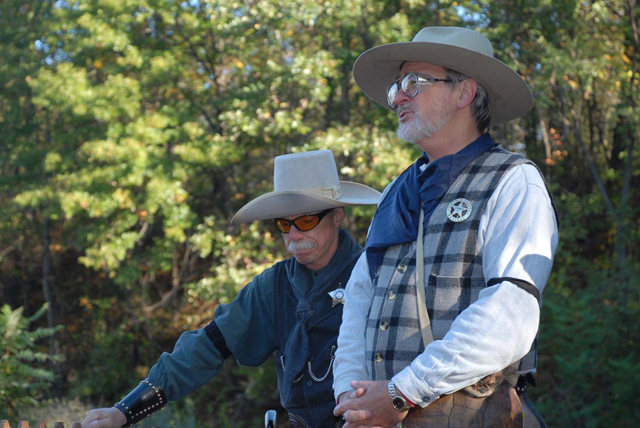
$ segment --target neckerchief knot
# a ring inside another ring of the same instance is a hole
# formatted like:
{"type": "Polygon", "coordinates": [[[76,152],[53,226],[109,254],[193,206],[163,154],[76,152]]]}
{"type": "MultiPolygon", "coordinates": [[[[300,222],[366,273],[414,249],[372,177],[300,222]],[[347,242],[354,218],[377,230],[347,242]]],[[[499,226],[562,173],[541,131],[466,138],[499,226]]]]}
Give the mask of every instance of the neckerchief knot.
{"type": "Polygon", "coordinates": [[[299,299],[296,311],[296,318],[301,322],[305,324],[312,318],[315,313],[311,308],[310,304],[304,299],[299,299]]]}

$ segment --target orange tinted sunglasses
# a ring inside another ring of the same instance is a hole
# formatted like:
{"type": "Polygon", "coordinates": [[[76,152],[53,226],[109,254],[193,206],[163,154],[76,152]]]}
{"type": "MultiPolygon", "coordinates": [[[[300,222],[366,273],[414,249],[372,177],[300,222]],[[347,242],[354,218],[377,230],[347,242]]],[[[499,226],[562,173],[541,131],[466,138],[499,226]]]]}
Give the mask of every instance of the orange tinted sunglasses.
{"type": "Polygon", "coordinates": [[[301,216],[296,218],[292,220],[287,220],[283,218],[277,218],[273,220],[278,230],[283,233],[289,233],[292,225],[296,227],[300,231],[304,232],[309,231],[315,228],[327,214],[334,209],[328,209],[316,214],[310,214],[301,216]]]}

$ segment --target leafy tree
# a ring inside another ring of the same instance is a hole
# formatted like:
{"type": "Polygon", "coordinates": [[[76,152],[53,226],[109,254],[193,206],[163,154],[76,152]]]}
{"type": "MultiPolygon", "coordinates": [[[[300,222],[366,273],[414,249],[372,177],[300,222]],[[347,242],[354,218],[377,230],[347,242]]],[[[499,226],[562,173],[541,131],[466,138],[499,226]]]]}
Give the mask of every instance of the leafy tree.
{"type": "MultiPolygon", "coordinates": [[[[0,297],[29,314],[48,301],[48,326],[65,325],[56,337],[66,358],[56,382],[61,394],[111,402],[132,388],[131,379],[144,377],[161,352],[170,350],[180,332],[208,324],[218,303],[229,301],[252,276],[286,255],[276,230],[260,223],[231,228],[228,220],[244,203],[271,189],[273,156],[302,150],[332,149],[343,179],[363,182],[381,190],[420,154],[415,148],[396,139],[396,116],[368,99],[354,84],[350,70],[359,53],[378,44],[409,40],[424,25],[460,25],[478,29],[492,39],[496,57],[516,69],[533,89],[535,105],[528,115],[492,130],[497,141],[528,155],[542,167],[561,214],[561,240],[542,313],[540,376],[542,386],[532,391],[543,412],[565,425],[607,424],[625,408],[640,408],[632,396],[622,396],[624,374],[636,371],[630,350],[637,341],[637,289],[639,227],[638,158],[639,7],[634,0],[480,2],[471,0],[430,2],[386,0],[320,1],[253,0],[242,2],[206,0],[4,1],[0,7],[0,119],[3,130],[0,149],[0,297]],[[594,390],[617,397],[614,404],[598,398],[594,390]],[[593,339],[607,331],[600,348],[593,339]],[[591,374],[577,377],[587,366],[591,374]]],[[[271,364],[250,372],[230,361],[219,378],[194,394],[192,403],[174,405],[172,417],[195,411],[199,423],[213,417],[233,424],[238,408],[246,421],[259,420],[263,408],[278,405],[271,364]]],[[[349,209],[345,227],[363,244],[373,208],[349,209]]]]}

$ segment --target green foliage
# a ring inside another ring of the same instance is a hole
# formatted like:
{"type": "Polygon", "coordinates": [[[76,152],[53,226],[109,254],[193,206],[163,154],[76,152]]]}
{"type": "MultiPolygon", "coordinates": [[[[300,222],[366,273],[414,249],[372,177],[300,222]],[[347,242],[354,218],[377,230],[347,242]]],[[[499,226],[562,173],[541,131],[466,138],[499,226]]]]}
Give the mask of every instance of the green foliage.
{"type": "Polygon", "coordinates": [[[60,355],[53,355],[39,350],[38,343],[54,335],[61,328],[38,328],[29,332],[29,325],[46,314],[47,304],[30,317],[23,316],[23,307],[12,310],[10,306],[5,304],[0,309],[0,414],[17,416],[28,407],[35,405],[36,401],[55,379],[52,370],[43,367],[43,363],[63,360],[60,355]]]}
{"type": "MultiPolygon", "coordinates": [[[[574,290],[566,286],[551,287],[545,294],[545,309],[543,313],[540,355],[542,360],[540,364],[544,369],[539,378],[541,386],[532,390],[542,413],[554,426],[634,426],[640,414],[634,386],[640,379],[640,366],[637,352],[640,335],[638,324],[640,317],[640,291],[636,284],[614,275],[601,273],[594,276],[584,290],[574,290]]],[[[640,274],[636,265],[635,275],[640,274]]]]}
{"type": "MultiPolygon", "coordinates": [[[[230,301],[253,276],[287,255],[277,232],[266,223],[230,227],[231,216],[248,201],[272,189],[273,157],[289,152],[330,148],[335,156],[342,179],[364,183],[381,190],[421,153],[395,137],[396,115],[370,101],[356,86],[350,73],[359,53],[379,44],[408,40],[425,25],[461,25],[480,30],[493,41],[496,57],[516,69],[533,89],[535,103],[529,115],[492,130],[497,141],[527,154],[542,167],[562,217],[560,243],[543,310],[540,401],[543,411],[567,426],[608,426],[615,413],[640,407],[624,381],[639,370],[630,350],[637,346],[637,295],[631,282],[636,272],[640,238],[638,178],[640,48],[638,41],[640,5],[622,1],[470,1],[258,0],[246,2],[148,0],[61,2],[5,0],[0,8],[0,124],[0,203],[0,298],[14,307],[38,308],[42,303],[43,222],[50,224],[54,308],[65,328],[58,335],[67,358],[57,386],[69,396],[109,402],[120,398],[144,376],[161,351],[170,351],[180,332],[209,324],[217,304],[230,301]],[[594,395],[602,388],[614,396],[609,402],[594,395]],[[607,347],[596,346],[600,334],[606,336],[607,347]],[[625,283],[625,294],[609,294],[625,283]],[[583,366],[592,370],[580,378],[583,366]]],[[[210,421],[230,425],[242,415],[248,424],[260,422],[262,409],[278,406],[272,364],[250,371],[229,362],[219,377],[182,404],[172,405],[170,419],[181,424],[210,421]],[[251,402],[265,406],[252,413],[251,402]]],[[[347,210],[346,229],[363,244],[374,208],[360,207],[347,210]]]]}

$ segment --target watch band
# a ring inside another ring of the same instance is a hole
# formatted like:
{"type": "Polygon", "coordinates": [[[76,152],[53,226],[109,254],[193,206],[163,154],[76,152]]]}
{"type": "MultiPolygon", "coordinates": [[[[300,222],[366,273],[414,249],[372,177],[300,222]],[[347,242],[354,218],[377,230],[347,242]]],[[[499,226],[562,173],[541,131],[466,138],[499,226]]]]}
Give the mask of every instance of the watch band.
{"type": "Polygon", "coordinates": [[[159,410],[165,406],[167,402],[166,394],[162,388],[153,384],[145,379],[138,386],[119,402],[115,403],[114,407],[118,408],[127,418],[127,424],[123,427],[128,427],[133,424],[138,422],[153,413],[159,410]]]}
{"type": "Polygon", "coordinates": [[[403,395],[399,394],[396,389],[393,381],[388,382],[388,391],[392,401],[392,405],[394,409],[400,412],[404,412],[410,410],[412,406],[408,402],[403,395]]]}

